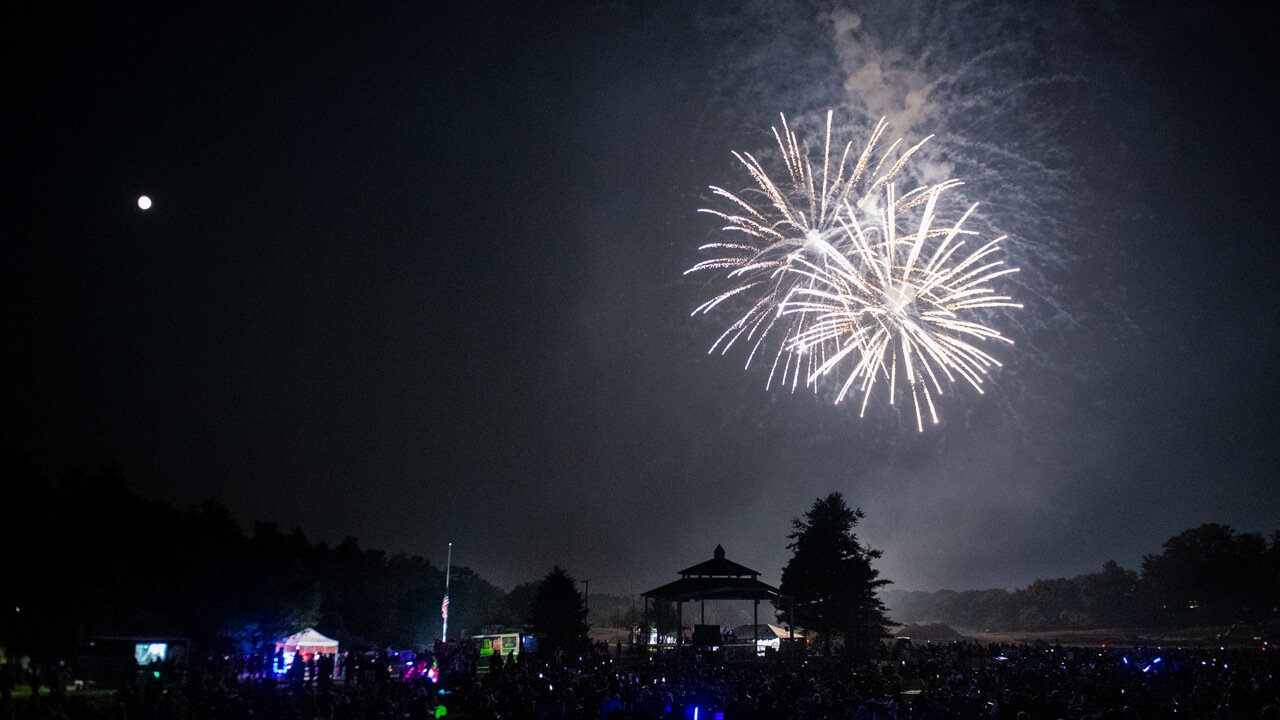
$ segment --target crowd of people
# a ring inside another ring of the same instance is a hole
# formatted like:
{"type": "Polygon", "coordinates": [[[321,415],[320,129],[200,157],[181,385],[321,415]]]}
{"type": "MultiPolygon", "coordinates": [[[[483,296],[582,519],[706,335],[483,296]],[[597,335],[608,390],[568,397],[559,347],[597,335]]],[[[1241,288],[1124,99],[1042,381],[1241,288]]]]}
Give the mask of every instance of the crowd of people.
{"type": "Polygon", "coordinates": [[[704,656],[703,662],[652,663],[629,669],[608,664],[557,672],[517,666],[478,684],[473,703],[486,717],[649,718],[745,718],[964,719],[1187,718],[1280,718],[1280,662],[1265,650],[1119,649],[949,643],[886,646],[878,662],[855,665],[811,659],[721,664],[704,656]]]}
{"type": "Polygon", "coordinates": [[[1045,645],[996,645],[968,643],[886,644],[876,662],[853,664],[816,658],[773,656],[740,662],[722,662],[719,654],[614,657],[602,649],[558,661],[499,657],[480,661],[473,651],[446,652],[434,659],[439,675],[405,673],[385,655],[337,664],[339,679],[309,671],[278,679],[270,673],[245,672],[246,662],[223,657],[189,663],[178,678],[140,674],[110,698],[92,698],[69,691],[6,703],[3,718],[126,718],[144,720],[245,720],[256,718],[346,720],[451,718],[612,719],[721,718],[729,720],[778,718],[876,720],[984,719],[1035,720],[1202,718],[1220,720],[1280,718],[1280,659],[1269,649],[1074,648],[1045,645]]]}

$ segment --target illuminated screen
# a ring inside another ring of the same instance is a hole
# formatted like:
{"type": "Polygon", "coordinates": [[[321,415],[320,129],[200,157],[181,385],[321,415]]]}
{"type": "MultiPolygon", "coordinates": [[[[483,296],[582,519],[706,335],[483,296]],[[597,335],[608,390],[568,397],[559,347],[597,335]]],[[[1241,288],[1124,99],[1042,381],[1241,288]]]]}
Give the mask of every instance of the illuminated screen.
{"type": "Polygon", "coordinates": [[[135,660],[139,666],[145,666],[157,662],[164,662],[167,651],[167,643],[137,643],[135,646],[135,660]]]}
{"type": "Polygon", "coordinates": [[[483,657],[489,657],[496,653],[505,657],[508,653],[517,655],[521,652],[520,641],[520,634],[508,634],[481,636],[475,636],[480,649],[479,654],[483,657]]]}

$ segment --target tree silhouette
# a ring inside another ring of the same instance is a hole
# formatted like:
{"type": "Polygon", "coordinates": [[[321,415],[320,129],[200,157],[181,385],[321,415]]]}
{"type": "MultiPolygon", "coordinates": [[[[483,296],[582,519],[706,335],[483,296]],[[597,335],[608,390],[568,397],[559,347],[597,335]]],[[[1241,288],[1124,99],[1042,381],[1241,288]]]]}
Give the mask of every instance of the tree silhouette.
{"type": "Polygon", "coordinates": [[[1265,616],[1275,605],[1276,588],[1267,581],[1268,548],[1264,537],[1257,533],[1236,534],[1230,526],[1208,523],[1185,531],[1165,541],[1163,554],[1144,556],[1141,583],[1148,603],[1169,621],[1180,623],[1222,622],[1265,616]]]}
{"type": "Polygon", "coordinates": [[[1138,579],[1137,573],[1120,567],[1116,561],[1108,560],[1100,572],[1083,575],[1076,579],[1088,612],[1091,623],[1097,626],[1105,626],[1111,624],[1123,624],[1130,621],[1134,616],[1134,600],[1138,579]]]}
{"type": "Polygon", "coordinates": [[[509,626],[527,626],[532,624],[532,608],[541,582],[526,582],[515,586],[503,599],[499,606],[495,608],[494,621],[498,624],[509,626]]]}
{"type": "Polygon", "coordinates": [[[531,609],[531,616],[534,632],[543,634],[545,641],[545,650],[552,652],[559,648],[567,654],[576,653],[587,644],[586,638],[589,627],[586,621],[587,611],[584,606],[582,596],[578,593],[575,580],[562,568],[556,566],[540,581],[531,609]]]}
{"type": "Polygon", "coordinates": [[[869,656],[887,633],[888,620],[884,606],[876,594],[877,589],[891,582],[881,578],[870,562],[883,554],[859,543],[852,529],[864,515],[860,509],[850,510],[840,493],[833,493],[825,498],[819,498],[803,518],[795,518],[788,548],[794,553],[782,572],[781,595],[794,600],[781,602],[779,617],[786,622],[817,632],[825,655],[831,656],[834,640],[840,639],[845,652],[853,656],[869,656]]]}

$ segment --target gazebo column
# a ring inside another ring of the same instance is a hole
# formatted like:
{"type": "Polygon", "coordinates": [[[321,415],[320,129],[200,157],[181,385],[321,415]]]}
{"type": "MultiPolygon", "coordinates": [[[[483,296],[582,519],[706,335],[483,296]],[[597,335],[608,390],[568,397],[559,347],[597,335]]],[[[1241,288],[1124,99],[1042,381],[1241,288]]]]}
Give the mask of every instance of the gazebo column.
{"type": "Polygon", "coordinates": [[[678,619],[677,622],[677,637],[676,648],[678,654],[683,644],[683,634],[682,630],[683,626],[683,600],[677,600],[678,619]]]}
{"type": "Polygon", "coordinates": [[[753,602],[752,647],[752,652],[753,656],[758,655],[758,613],[759,599],[755,599],[753,602]]]}
{"type": "Polygon", "coordinates": [[[705,599],[700,599],[700,624],[705,625],[705,599]]]}
{"type": "Polygon", "coordinates": [[[650,622],[652,618],[649,609],[649,596],[643,596],[643,607],[642,622],[641,626],[644,632],[644,636],[642,644],[644,645],[646,657],[648,656],[651,635],[650,628],[650,622]]]}

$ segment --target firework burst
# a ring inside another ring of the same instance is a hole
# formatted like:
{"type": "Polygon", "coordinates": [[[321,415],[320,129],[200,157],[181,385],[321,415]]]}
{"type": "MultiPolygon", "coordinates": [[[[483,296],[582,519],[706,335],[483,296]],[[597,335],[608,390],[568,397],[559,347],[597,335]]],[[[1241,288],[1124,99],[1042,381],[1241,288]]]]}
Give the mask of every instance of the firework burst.
{"type": "Polygon", "coordinates": [[[892,184],[886,188],[887,206],[876,225],[864,227],[851,207],[846,207],[849,249],[788,270],[809,280],[793,287],[778,309],[779,315],[805,317],[804,327],[784,349],[804,355],[819,349],[821,359],[806,378],[810,383],[842,366],[853,365],[835,398],[838,403],[856,386],[862,395],[862,414],[878,380],[887,381],[889,402],[894,404],[900,380],[911,397],[919,430],[923,430],[926,411],[933,424],[939,421],[933,397],[961,378],[982,394],[983,377],[1000,362],[971,342],[986,340],[1012,342],[982,322],[981,312],[997,308],[1021,308],[1008,296],[996,294],[990,283],[998,278],[1018,271],[995,258],[1002,237],[987,242],[971,253],[963,253],[964,237],[977,234],[961,227],[977,205],[973,206],[951,227],[934,228],[938,196],[957,183],[948,181],[930,188],[916,230],[898,234],[892,184]]]}
{"type": "Polygon", "coordinates": [[[830,113],[819,184],[811,161],[783,120],[783,132],[774,131],[785,159],[790,182],[785,193],[751,155],[736,155],[750,172],[765,203],[757,206],[714,186],[714,193],[731,201],[735,212],[704,210],[728,221],[723,231],[743,234],[745,241],[710,243],[701,249],[718,254],[686,271],[723,270],[730,287],[696,308],[695,314],[708,312],[731,299],[746,298],[747,308],[710,347],[723,353],[740,340],[750,344],[747,366],[765,344],[777,343],[768,384],[777,376],[796,389],[802,381],[816,389],[820,377],[847,373],[834,400],[840,403],[855,387],[862,396],[862,414],[878,382],[886,383],[890,405],[902,394],[910,394],[920,431],[926,414],[934,424],[939,420],[934,398],[961,378],[981,393],[984,377],[1000,362],[972,343],[985,340],[1012,342],[983,322],[993,309],[1022,307],[992,289],[993,280],[1017,271],[995,257],[1003,236],[965,253],[965,241],[978,233],[962,228],[976,204],[949,225],[936,222],[941,196],[961,183],[951,180],[898,195],[892,179],[923,142],[907,150],[896,162],[886,163],[895,142],[868,173],[874,148],[885,128],[883,120],[846,176],[851,146],[846,146],[835,175],[831,176],[830,113]]]}
{"type": "MultiPolygon", "coordinates": [[[[854,159],[852,142],[845,145],[838,162],[832,163],[831,144],[832,112],[828,112],[823,155],[816,170],[807,146],[801,144],[782,115],[782,130],[772,129],[786,167],[788,179],[778,184],[750,153],[734,153],[757,185],[740,195],[712,186],[713,194],[727,200],[728,210],[700,209],[726,221],[723,231],[734,234],[734,240],[706,244],[699,249],[716,255],[687,270],[685,274],[707,270],[724,271],[729,287],[695,309],[694,314],[707,313],[730,300],[748,307],[715,342],[709,351],[726,353],[738,342],[748,344],[747,368],[762,349],[773,354],[768,386],[777,378],[796,387],[802,377],[814,370],[816,354],[793,353],[786,350],[804,331],[810,320],[803,312],[785,318],[778,310],[792,290],[811,281],[793,270],[810,267],[848,237],[838,219],[846,206],[874,207],[878,195],[929,138],[903,152],[895,162],[889,160],[902,141],[896,141],[877,159],[874,152],[887,124],[878,123],[861,153],[854,159]],[[754,204],[745,197],[761,198],[754,204]]],[[[902,211],[921,201],[919,192],[909,193],[902,211]]]]}

